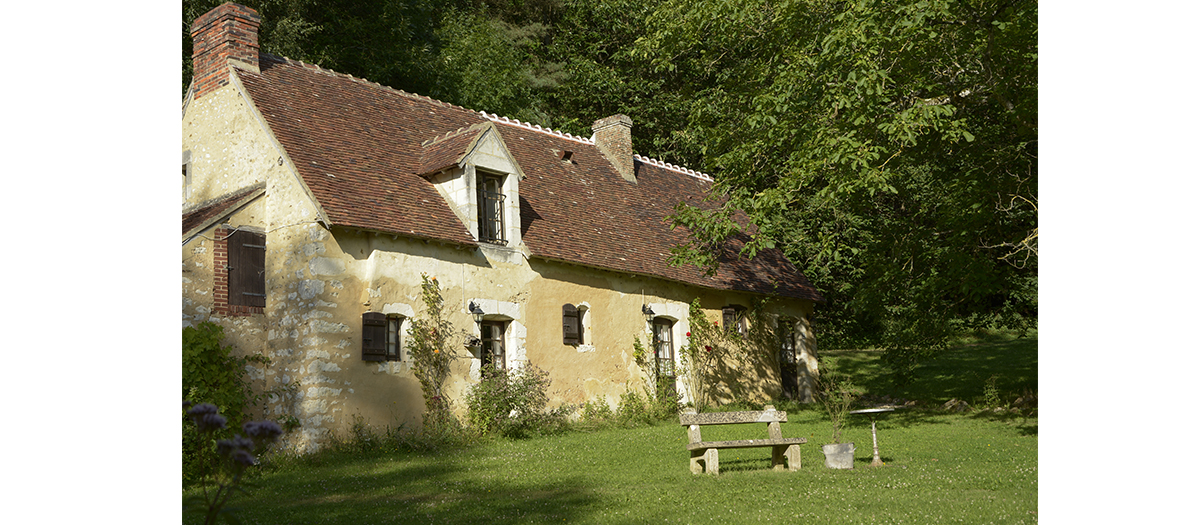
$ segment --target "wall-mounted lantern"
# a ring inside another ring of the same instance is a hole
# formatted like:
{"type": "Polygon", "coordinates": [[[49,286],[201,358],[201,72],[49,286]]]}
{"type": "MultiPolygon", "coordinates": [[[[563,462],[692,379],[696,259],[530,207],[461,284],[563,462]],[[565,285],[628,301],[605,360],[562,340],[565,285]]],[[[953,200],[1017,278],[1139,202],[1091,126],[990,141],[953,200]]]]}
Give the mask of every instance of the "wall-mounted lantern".
{"type": "Polygon", "coordinates": [[[469,304],[469,311],[473,316],[474,321],[478,324],[481,323],[484,315],[484,313],[474,301],[473,299],[469,304]]]}
{"type": "Polygon", "coordinates": [[[648,304],[644,304],[641,310],[644,315],[646,320],[649,322],[653,320],[655,316],[655,312],[652,310],[648,304]]]}

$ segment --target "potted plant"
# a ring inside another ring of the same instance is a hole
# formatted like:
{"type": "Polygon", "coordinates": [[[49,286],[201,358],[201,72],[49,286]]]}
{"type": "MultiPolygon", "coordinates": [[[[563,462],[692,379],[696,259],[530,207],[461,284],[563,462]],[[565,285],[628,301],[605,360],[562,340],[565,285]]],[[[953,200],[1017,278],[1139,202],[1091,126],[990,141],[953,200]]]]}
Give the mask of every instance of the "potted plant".
{"type": "Polygon", "coordinates": [[[852,469],[855,448],[854,443],[842,441],[842,433],[843,427],[847,420],[853,403],[857,397],[854,385],[848,377],[831,372],[826,372],[820,380],[823,390],[820,397],[826,411],[831,419],[833,431],[831,442],[821,447],[825,457],[825,467],[837,469],[852,469]]]}

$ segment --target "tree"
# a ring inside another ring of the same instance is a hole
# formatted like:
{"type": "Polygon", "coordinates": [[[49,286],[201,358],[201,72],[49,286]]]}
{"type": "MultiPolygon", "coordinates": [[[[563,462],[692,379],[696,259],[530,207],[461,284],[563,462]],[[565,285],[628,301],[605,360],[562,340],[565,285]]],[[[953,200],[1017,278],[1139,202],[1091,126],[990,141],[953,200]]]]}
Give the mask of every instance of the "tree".
{"type": "Polygon", "coordinates": [[[705,0],[668,2],[648,19],[648,36],[636,48],[656,69],[695,81],[697,90],[684,98],[691,112],[681,132],[690,137],[716,180],[712,197],[724,203],[714,212],[683,206],[673,222],[693,229],[695,242],[678,250],[674,261],[710,267],[717,241],[740,231],[751,234],[743,253],[779,248],[806,273],[831,302],[816,314],[830,343],[884,345],[887,359],[902,377],[957,330],[982,326],[1028,327],[1036,318],[1037,92],[1037,3],[1017,0],[858,2],[807,1],[783,2],[705,0]]]}
{"type": "MultiPolygon", "coordinates": [[[[242,4],[257,10],[262,18],[258,41],[262,52],[308,62],[384,85],[464,106],[550,125],[545,93],[563,78],[560,64],[545,61],[542,51],[548,41],[549,23],[559,12],[557,3],[552,0],[505,2],[440,2],[428,0],[379,0],[360,2],[349,0],[239,0],[242,4]]],[[[225,0],[185,0],[183,8],[183,90],[187,90],[192,76],[191,22],[225,0]]]]}

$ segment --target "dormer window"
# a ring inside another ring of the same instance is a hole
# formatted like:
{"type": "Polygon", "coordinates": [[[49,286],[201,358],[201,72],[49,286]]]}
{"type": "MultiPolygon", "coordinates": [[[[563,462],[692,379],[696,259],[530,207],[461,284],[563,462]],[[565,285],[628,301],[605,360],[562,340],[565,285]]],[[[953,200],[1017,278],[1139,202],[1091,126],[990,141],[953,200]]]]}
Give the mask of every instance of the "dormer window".
{"type": "Polygon", "coordinates": [[[498,244],[507,244],[507,237],[505,233],[504,215],[505,205],[505,195],[502,190],[502,177],[485,172],[476,170],[477,184],[477,197],[478,233],[480,241],[498,244]]]}
{"type": "Polygon", "coordinates": [[[423,143],[421,175],[430,180],[475,240],[481,244],[480,248],[485,254],[503,262],[522,263],[522,253],[519,185],[524,175],[493,123],[483,122],[423,143]]]}

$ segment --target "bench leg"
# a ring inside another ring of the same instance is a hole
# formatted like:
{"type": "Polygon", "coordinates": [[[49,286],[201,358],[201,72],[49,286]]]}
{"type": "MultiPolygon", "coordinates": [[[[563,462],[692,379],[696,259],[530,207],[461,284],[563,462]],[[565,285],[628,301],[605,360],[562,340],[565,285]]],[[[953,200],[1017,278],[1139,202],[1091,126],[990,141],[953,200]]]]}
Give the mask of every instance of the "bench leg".
{"type": "Polygon", "coordinates": [[[793,445],[789,445],[787,448],[786,454],[789,471],[797,471],[801,469],[801,446],[797,444],[793,445]]]}
{"type": "Polygon", "coordinates": [[[780,471],[784,470],[784,455],[787,451],[787,446],[773,446],[771,458],[772,466],[772,470],[776,471],[780,471]]]}
{"type": "Polygon", "coordinates": [[[706,471],[710,474],[719,475],[719,457],[718,450],[714,448],[706,450],[704,455],[706,466],[706,471]]]}
{"type": "Polygon", "coordinates": [[[690,451],[689,469],[692,474],[699,474],[703,472],[705,468],[705,460],[704,456],[705,452],[704,450],[697,450],[695,451],[690,451]]]}

